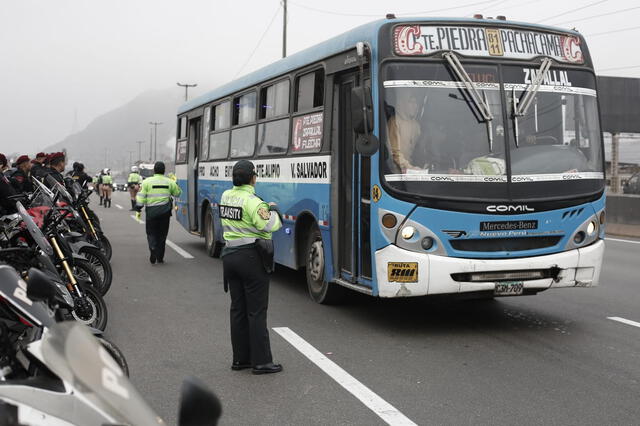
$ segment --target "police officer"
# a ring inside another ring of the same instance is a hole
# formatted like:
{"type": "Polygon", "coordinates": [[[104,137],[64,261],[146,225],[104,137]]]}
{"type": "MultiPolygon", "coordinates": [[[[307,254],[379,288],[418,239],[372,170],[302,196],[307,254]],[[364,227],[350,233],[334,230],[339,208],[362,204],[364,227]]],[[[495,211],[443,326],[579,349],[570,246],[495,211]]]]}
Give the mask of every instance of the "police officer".
{"type": "Polygon", "coordinates": [[[44,176],[46,170],[44,166],[44,162],[48,155],[42,152],[36,153],[36,158],[32,161],[31,176],[40,179],[44,176]]]}
{"type": "Polygon", "coordinates": [[[154,164],[154,176],[148,178],[143,181],[141,189],[136,198],[137,202],[137,211],[136,216],[139,220],[142,208],[146,206],[146,231],[150,254],[150,264],[160,263],[164,263],[165,242],[168,233],[172,207],[172,203],[171,196],[180,196],[181,190],[174,180],[168,177],[164,176],[165,170],[165,166],[163,162],[159,161],[154,164]]]}
{"type": "Polygon", "coordinates": [[[136,202],[136,196],[140,189],[140,185],[142,182],[142,177],[139,175],[137,166],[131,166],[131,172],[128,177],[127,182],[128,190],[130,195],[131,203],[131,211],[135,210],[136,202]]]}
{"type": "Polygon", "coordinates": [[[75,181],[83,188],[87,183],[92,181],[91,177],[84,171],[84,163],[75,162],[71,175],[71,178],[75,181]]]}
{"type": "Polygon", "coordinates": [[[0,153],[0,174],[4,174],[4,172],[8,169],[7,160],[6,156],[4,154],[0,153]]]}
{"type": "Polygon", "coordinates": [[[29,193],[33,191],[33,187],[30,178],[31,163],[29,157],[26,155],[21,155],[16,161],[16,170],[11,174],[10,178],[10,182],[14,188],[18,193],[29,193]]]}
{"type": "Polygon", "coordinates": [[[111,169],[105,168],[103,172],[101,184],[101,188],[103,199],[103,204],[105,208],[111,208],[111,198],[113,187],[113,181],[110,170],[111,169]]]}
{"type": "Polygon", "coordinates": [[[48,158],[49,166],[43,176],[43,181],[48,187],[47,178],[48,176],[52,176],[56,181],[63,185],[64,185],[64,177],[62,174],[65,168],[65,156],[63,152],[57,152],[49,155],[48,158]]]}
{"type": "Polygon", "coordinates": [[[268,204],[255,195],[256,174],[253,163],[247,160],[240,160],[233,167],[233,188],[224,192],[221,199],[219,210],[223,228],[223,234],[226,244],[222,252],[225,287],[229,286],[231,297],[230,319],[231,323],[231,338],[233,350],[233,362],[231,368],[235,371],[253,367],[253,374],[276,373],[282,371],[282,365],[273,363],[267,326],[267,315],[269,284],[268,268],[273,268],[273,250],[270,255],[261,250],[261,243],[266,242],[271,243],[271,234],[282,226],[280,216],[274,203],[268,204]]]}

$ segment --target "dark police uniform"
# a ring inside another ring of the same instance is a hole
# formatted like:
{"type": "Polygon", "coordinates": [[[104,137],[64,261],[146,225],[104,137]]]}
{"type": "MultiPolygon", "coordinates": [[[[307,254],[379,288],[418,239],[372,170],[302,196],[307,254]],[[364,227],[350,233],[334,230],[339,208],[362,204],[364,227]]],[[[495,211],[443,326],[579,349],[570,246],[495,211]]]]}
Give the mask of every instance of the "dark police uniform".
{"type": "MultiPolygon", "coordinates": [[[[231,336],[233,351],[233,360],[232,369],[237,370],[252,367],[254,374],[274,373],[280,371],[283,367],[273,364],[267,325],[267,316],[269,285],[269,274],[264,266],[273,260],[273,252],[270,260],[265,260],[265,253],[260,251],[258,246],[259,240],[271,242],[271,234],[281,227],[279,213],[258,197],[252,185],[238,185],[223,193],[219,209],[226,244],[222,253],[225,285],[229,287],[231,295],[230,319],[231,323],[231,336]]],[[[234,171],[244,168],[247,175],[254,176],[254,165],[246,160],[240,160],[234,167],[234,171]]]]}

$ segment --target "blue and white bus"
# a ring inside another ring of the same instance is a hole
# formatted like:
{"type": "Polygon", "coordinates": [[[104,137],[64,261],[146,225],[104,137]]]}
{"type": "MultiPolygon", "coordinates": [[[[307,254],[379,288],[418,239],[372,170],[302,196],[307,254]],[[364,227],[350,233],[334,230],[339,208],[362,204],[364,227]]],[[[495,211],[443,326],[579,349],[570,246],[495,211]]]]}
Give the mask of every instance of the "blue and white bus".
{"type": "Polygon", "coordinates": [[[338,297],[342,286],[380,298],[464,293],[480,297],[533,294],[552,288],[597,286],[604,251],[605,189],[603,147],[595,74],[585,40],[579,32],[500,19],[389,19],[369,23],[274,63],[184,104],[177,113],[176,174],[183,193],[176,205],[177,219],[190,232],[204,237],[208,253],[217,257],[223,244],[217,206],[223,191],[231,187],[231,168],[238,159],[252,159],[258,172],[257,195],[280,206],[285,226],[274,235],[277,263],[296,269],[305,268],[309,293],[316,302],[327,303],[338,297]]]}

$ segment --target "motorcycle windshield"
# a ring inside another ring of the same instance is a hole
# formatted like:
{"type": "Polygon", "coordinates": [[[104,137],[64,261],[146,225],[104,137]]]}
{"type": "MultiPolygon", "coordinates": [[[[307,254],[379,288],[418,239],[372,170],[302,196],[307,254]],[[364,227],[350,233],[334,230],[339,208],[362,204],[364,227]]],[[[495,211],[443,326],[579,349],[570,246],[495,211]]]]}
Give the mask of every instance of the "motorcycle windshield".
{"type": "Polygon", "coordinates": [[[32,324],[38,326],[50,327],[55,323],[44,303],[32,300],[27,295],[28,284],[22,279],[12,267],[5,265],[0,265],[0,296],[13,307],[14,311],[26,320],[32,324]]]}
{"type": "Polygon", "coordinates": [[[28,230],[31,236],[40,249],[45,253],[51,257],[54,253],[53,249],[38,226],[36,224],[33,219],[19,201],[15,203],[18,211],[28,230]]]}
{"type": "Polygon", "coordinates": [[[42,359],[49,369],[70,385],[85,398],[112,423],[144,426],[163,425],[163,421],[149,406],[123,373],[117,363],[91,334],[86,326],[76,322],[63,322],[53,325],[42,341],[41,350],[42,359]]]}
{"type": "Polygon", "coordinates": [[[69,204],[73,204],[73,199],[71,195],[62,184],[61,184],[50,176],[46,177],[50,179],[50,183],[56,192],[59,193],[60,197],[61,200],[69,204]]]}

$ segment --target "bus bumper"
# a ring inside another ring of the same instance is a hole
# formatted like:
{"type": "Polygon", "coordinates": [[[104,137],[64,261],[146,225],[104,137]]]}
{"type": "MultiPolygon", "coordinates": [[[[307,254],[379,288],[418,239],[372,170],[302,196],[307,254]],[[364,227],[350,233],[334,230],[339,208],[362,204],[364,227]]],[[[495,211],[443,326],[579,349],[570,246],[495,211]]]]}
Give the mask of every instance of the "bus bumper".
{"type": "Polygon", "coordinates": [[[570,287],[590,287],[598,285],[600,275],[605,244],[603,239],[583,248],[542,256],[513,259],[471,259],[447,257],[413,252],[391,245],[375,252],[378,289],[378,297],[406,297],[436,294],[449,294],[484,291],[494,291],[496,283],[491,281],[457,281],[453,279],[452,274],[513,271],[544,270],[555,268],[560,269],[555,279],[549,278],[527,280],[523,281],[525,293],[535,292],[551,288],[570,287]]]}

